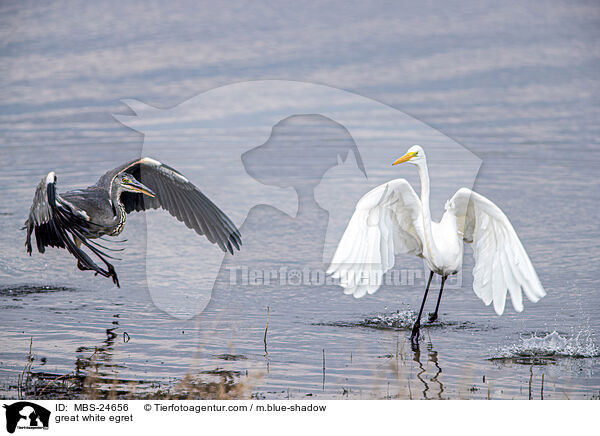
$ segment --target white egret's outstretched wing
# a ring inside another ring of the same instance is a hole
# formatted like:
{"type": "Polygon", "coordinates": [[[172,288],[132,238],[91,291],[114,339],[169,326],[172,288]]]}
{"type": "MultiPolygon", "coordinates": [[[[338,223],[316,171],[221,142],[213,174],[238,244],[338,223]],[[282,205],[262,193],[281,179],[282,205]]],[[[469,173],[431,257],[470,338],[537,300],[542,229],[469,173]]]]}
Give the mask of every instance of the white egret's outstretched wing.
{"type": "Polygon", "coordinates": [[[375,188],[363,196],[357,204],[356,209],[340,241],[328,271],[333,277],[339,279],[345,294],[352,294],[357,298],[374,293],[381,286],[383,274],[393,267],[395,254],[408,253],[420,256],[422,252],[422,219],[421,202],[413,189],[405,179],[396,179],[375,188]]]}
{"type": "Polygon", "coordinates": [[[535,302],[546,295],[533,266],[523,246],[510,222],[503,212],[489,199],[466,188],[460,188],[447,204],[445,209],[457,215],[459,230],[465,241],[473,244],[475,263],[473,270],[473,288],[476,295],[488,306],[492,301],[497,314],[501,315],[504,310],[507,292],[509,292],[514,309],[518,312],[523,311],[522,290],[530,301],[535,302]]]}

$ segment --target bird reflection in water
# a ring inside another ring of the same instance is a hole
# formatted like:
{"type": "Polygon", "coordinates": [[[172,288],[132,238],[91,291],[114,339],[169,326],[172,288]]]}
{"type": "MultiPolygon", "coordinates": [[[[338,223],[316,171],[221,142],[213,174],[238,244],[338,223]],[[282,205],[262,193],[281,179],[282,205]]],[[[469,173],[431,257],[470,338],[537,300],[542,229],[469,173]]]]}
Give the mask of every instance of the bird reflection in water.
{"type": "Polygon", "coordinates": [[[413,348],[413,361],[416,362],[419,368],[416,377],[420,382],[422,386],[423,399],[434,399],[433,395],[435,395],[435,399],[442,399],[442,395],[444,391],[444,386],[440,378],[442,371],[438,358],[438,352],[434,350],[431,342],[428,342],[426,347],[427,353],[427,358],[426,362],[421,355],[421,351],[419,347],[413,348]],[[429,376],[428,371],[431,373],[431,367],[430,363],[433,364],[434,372],[433,376],[429,376]]]}
{"type": "MultiPolygon", "coordinates": [[[[83,382],[83,388],[89,391],[92,387],[94,391],[99,390],[102,397],[113,391],[119,386],[118,393],[122,393],[127,392],[128,385],[132,382],[128,380],[120,380],[118,376],[119,369],[126,368],[122,365],[114,361],[116,343],[119,337],[117,331],[119,327],[118,315],[114,315],[114,319],[111,327],[105,330],[106,336],[99,346],[82,346],[76,349],[77,355],[75,365],[75,377],[83,382]],[[107,392],[103,392],[105,388],[107,392]]],[[[128,336],[123,332],[123,340],[127,341],[128,336]]]]}

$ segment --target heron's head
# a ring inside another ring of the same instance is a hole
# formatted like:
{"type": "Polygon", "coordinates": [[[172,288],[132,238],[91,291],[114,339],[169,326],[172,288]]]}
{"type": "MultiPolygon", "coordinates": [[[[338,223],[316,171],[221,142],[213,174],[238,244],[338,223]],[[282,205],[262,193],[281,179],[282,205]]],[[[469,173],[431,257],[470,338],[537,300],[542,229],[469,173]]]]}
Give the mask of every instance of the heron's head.
{"type": "Polygon", "coordinates": [[[401,157],[396,160],[392,165],[395,165],[406,162],[417,165],[425,161],[425,153],[422,147],[418,145],[413,145],[415,146],[410,147],[406,153],[401,157]]]}
{"type": "Polygon", "coordinates": [[[141,193],[147,195],[151,197],[155,197],[154,192],[140,182],[136,180],[133,176],[127,173],[122,173],[119,177],[119,183],[123,190],[130,192],[141,193]]]}

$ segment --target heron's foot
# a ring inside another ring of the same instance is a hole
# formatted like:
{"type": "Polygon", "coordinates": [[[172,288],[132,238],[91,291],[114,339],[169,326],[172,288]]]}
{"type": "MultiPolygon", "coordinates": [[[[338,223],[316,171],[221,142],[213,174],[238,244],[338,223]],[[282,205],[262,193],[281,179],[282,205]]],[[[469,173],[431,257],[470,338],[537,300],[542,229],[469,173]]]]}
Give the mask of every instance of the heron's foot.
{"type": "Polygon", "coordinates": [[[111,264],[107,264],[108,268],[109,277],[112,277],[113,282],[119,289],[120,287],[120,286],[118,278],[116,272],[114,268],[111,264]]]}
{"type": "Polygon", "coordinates": [[[418,320],[413,326],[411,335],[410,339],[412,344],[415,345],[415,344],[418,345],[419,336],[420,328],[420,323],[418,320]]]}
{"type": "Polygon", "coordinates": [[[437,312],[433,312],[435,313],[429,313],[429,315],[428,322],[431,323],[435,322],[438,318],[438,316],[437,312]]]}
{"type": "Polygon", "coordinates": [[[87,268],[81,264],[81,263],[78,259],[77,264],[77,266],[79,270],[84,271],[90,269],[88,268],[87,268]]]}

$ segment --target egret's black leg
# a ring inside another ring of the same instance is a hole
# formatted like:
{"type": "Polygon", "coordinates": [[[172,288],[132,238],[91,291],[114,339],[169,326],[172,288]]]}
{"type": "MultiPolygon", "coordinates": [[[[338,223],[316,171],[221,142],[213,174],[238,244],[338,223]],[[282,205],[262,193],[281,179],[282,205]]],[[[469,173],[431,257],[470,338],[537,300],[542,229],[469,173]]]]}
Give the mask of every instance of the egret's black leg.
{"type": "Polygon", "coordinates": [[[426,300],[428,293],[429,288],[433,277],[433,271],[431,271],[426,288],[423,299],[417,319],[413,327],[410,339],[413,344],[418,343],[419,332],[420,326],[420,321],[426,300]]]}
{"type": "Polygon", "coordinates": [[[436,307],[434,312],[429,314],[429,321],[430,323],[436,321],[438,317],[438,312],[442,296],[442,295],[444,284],[448,276],[442,276],[441,282],[441,286],[437,302],[436,307]]]}

